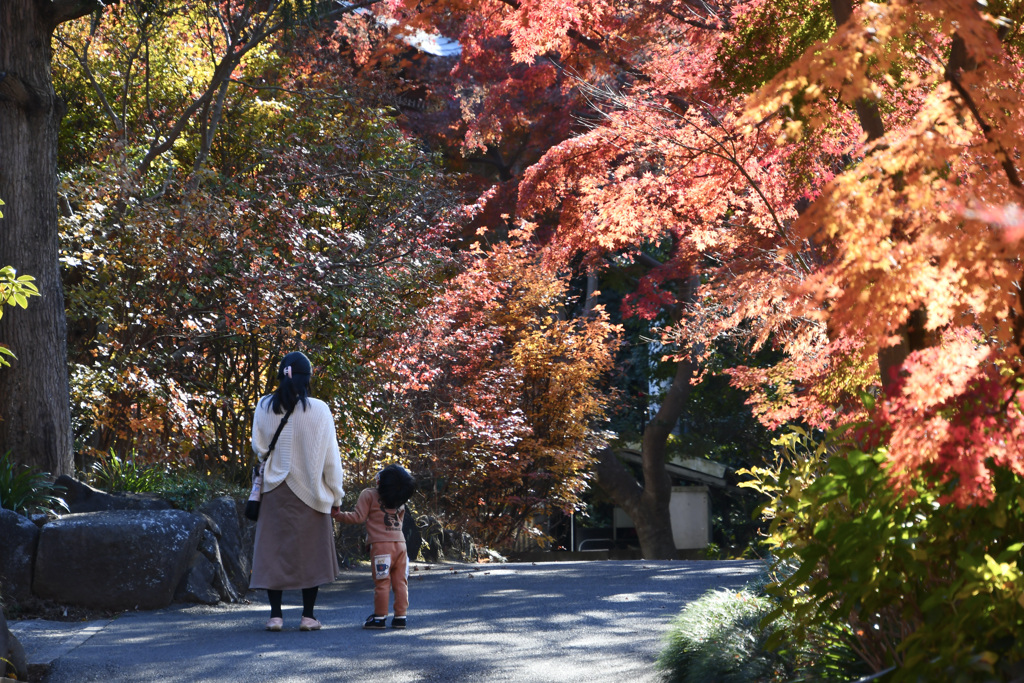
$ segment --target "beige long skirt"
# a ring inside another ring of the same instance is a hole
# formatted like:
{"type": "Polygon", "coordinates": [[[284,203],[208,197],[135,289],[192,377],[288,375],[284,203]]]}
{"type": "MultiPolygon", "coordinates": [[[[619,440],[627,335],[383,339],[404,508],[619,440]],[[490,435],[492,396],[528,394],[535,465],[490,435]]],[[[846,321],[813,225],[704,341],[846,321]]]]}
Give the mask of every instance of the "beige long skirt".
{"type": "Polygon", "coordinates": [[[290,489],[285,482],[263,495],[255,535],[250,589],[292,590],[310,588],[333,582],[339,570],[334,542],[333,525],[329,514],[319,512],[306,505],[290,489]]]}

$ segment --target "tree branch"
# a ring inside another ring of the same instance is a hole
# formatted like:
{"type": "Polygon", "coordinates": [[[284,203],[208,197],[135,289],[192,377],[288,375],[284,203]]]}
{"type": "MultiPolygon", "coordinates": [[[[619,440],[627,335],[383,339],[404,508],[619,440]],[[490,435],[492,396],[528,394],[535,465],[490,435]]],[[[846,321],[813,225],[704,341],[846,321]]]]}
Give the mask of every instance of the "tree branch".
{"type": "Polygon", "coordinates": [[[119,4],[119,0],[50,0],[50,2],[40,2],[46,9],[43,14],[48,19],[49,27],[51,31],[62,23],[76,19],[102,9],[110,5],[119,4]]]}
{"type": "MultiPolygon", "coordinates": [[[[230,46],[229,51],[217,65],[206,89],[178,118],[172,125],[161,142],[154,141],[135,171],[137,177],[142,177],[157,158],[172,147],[197,112],[212,105],[216,93],[221,93],[220,97],[226,96],[226,84],[231,81],[231,75],[236,67],[249,52],[261,44],[267,38],[285,28],[288,24],[285,18],[271,21],[287,0],[277,0],[272,7],[265,9],[264,18],[253,26],[245,43],[237,46],[230,46]]],[[[382,0],[364,0],[321,15],[320,19],[325,21],[375,4],[382,0]]]]}
{"type": "Polygon", "coordinates": [[[999,141],[993,139],[993,127],[985,121],[975,101],[960,79],[960,72],[966,70],[973,70],[977,68],[976,62],[968,56],[965,42],[959,33],[955,33],[953,38],[949,60],[945,72],[945,77],[957,92],[990,143],[994,143],[998,146],[1001,165],[1010,183],[1020,189],[1024,189],[1020,175],[1010,155],[999,141]]]}
{"type": "Polygon", "coordinates": [[[102,108],[105,112],[117,131],[124,131],[125,125],[121,119],[114,111],[108,99],[96,79],[88,62],[88,43],[85,49],[80,55],[73,46],[58,35],[56,39],[63,47],[69,51],[79,64],[87,80],[100,101],[102,108]]]}

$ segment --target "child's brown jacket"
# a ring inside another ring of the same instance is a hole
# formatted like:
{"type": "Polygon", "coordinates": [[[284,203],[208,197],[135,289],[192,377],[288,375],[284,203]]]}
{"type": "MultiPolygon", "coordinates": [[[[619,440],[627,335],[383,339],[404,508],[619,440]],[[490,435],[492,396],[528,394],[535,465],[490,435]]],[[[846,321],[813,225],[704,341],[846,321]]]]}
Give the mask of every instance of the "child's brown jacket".
{"type": "Polygon", "coordinates": [[[341,512],[335,513],[334,517],[344,523],[355,524],[365,522],[366,524],[369,543],[390,542],[406,542],[402,529],[405,511],[404,505],[396,509],[386,509],[381,500],[379,494],[375,488],[367,488],[362,491],[352,512],[341,512]]]}

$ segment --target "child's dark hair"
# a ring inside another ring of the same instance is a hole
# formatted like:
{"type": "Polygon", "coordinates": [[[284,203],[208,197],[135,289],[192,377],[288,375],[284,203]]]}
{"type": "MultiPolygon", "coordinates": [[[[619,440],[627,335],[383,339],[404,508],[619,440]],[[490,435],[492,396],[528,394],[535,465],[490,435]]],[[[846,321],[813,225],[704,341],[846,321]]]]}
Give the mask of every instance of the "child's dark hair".
{"type": "Polygon", "coordinates": [[[414,477],[403,467],[395,463],[384,468],[378,475],[377,490],[385,507],[391,509],[397,508],[405,504],[416,491],[416,483],[414,477]]]}

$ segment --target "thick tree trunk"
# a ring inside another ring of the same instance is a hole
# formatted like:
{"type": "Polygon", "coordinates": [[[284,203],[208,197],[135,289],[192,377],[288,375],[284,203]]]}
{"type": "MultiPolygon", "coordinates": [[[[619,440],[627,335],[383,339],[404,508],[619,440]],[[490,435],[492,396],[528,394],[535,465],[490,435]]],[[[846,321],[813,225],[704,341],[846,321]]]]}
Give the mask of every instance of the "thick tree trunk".
{"type": "Polygon", "coordinates": [[[17,355],[10,368],[0,369],[0,453],[10,452],[14,460],[54,474],[71,474],[73,469],[64,302],[60,276],[57,180],[57,134],[63,107],[55,94],[51,78],[51,34],[55,19],[51,10],[61,4],[31,0],[1,0],[0,5],[0,197],[5,203],[0,221],[0,265],[12,265],[18,273],[34,276],[41,296],[30,299],[27,310],[8,308],[0,320],[0,340],[17,355]]]}
{"type": "Polygon", "coordinates": [[[674,559],[677,555],[670,517],[671,480],[666,468],[666,449],[667,441],[684,408],[690,389],[690,380],[693,375],[693,365],[689,360],[678,363],[673,381],[656,414],[644,431],[642,447],[642,464],[644,483],[642,487],[627,468],[619,461],[610,448],[600,453],[595,471],[597,484],[608,493],[612,500],[628,514],[635,525],[644,559],[674,559]]]}

